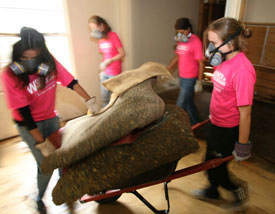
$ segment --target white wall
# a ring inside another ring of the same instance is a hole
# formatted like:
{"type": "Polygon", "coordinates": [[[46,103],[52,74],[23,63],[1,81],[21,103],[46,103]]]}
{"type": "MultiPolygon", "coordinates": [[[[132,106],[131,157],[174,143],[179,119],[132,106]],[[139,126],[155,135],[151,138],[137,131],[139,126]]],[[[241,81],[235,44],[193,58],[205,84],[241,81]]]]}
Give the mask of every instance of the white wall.
{"type": "Polygon", "coordinates": [[[88,37],[88,31],[87,20],[92,15],[97,14],[105,18],[111,26],[113,30],[119,34],[125,49],[126,55],[123,65],[124,70],[132,69],[138,67],[143,63],[151,60],[167,64],[173,55],[173,46],[175,43],[173,39],[174,33],[174,25],[177,18],[182,17],[189,17],[196,33],[198,19],[199,5],[199,0],[175,0],[171,1],[167,0],[83,0],[76,1],[72,0],[64,0],[68,14],[67,18],[69,27],[69,37],[72,44],[73,60],[74,69],[81,82],[86,86],[90,93],[98,93],[99,82],[94,80],[97,80],[98,65],[101,59],[98,53],[98,49],[96,44],[91,42],[88,37]]]}
{"type": "MultiPolygon", "coordinates": [[[[73,73],[87,92],[91,95],[96,95],[100,101],[99,79],[98,74],[99,71],[98,66],[101,60],[97,45],[89,40],[88,20],[91,15],[98,15],[104,17],[111,26],[113,31],[117,32],[120,37],[125,49],[126,55],[123,65],[123,70],[133,69],[148,61],[153,61],[168,64],[174,54],[173,47],[175,43],[173,39],[174,35],[174,25],[177,18],[182,17],[189,17],[196,33],[198,19],[199,5],[199,0],[101,0],[63,0],[66,23],[67,27],[71,53],[73,73]]],[[[62,120],[67,120],[85,114],[86,110],[83,100],[70,89],[58,87],[56,106],[62,120]]],[[[17,134],[8,111],[5,107],[4,100],[0,94],[0,104],[1,110],[7,117],[1,118],[4,122],[0,124],[0,139],[17,134]],[[8,128],[4,125],[7,124],[8,128]]]]}
{"type": "Polygon", "coordinates": [[[11,112],[7,109],[6,104],[3,93],[1,91],[0,96],[0,113],[1,117],[0,126],[0,140],[3,139],[11,137],[17,135],[17,131],[15,128],[15,126],[11,116],[11,112]]]}
{"type": "Polygon", "coordinates": [[[240,14],[241,4],[243,0],[227,0],[226,3],[225,13],[225,17],[231,17],[236,19],[239,20],[240,14]]]}
{"type": "MultiPolygon", "coordinates": [[[[72,58],[74,70],[75,74],[90,95],[95,95],[99,98],[100,97],[99,84],[99,79],[98,75],[99,71],[98,67],[102,58],[99,53],[97,44],[89,40],[88,19],[93,15],[98,15],[104,17],[111,27],[113,31],[117,32],[125,47],[129,46],[126,34],[129,33],[127,21],[121,14],[125,14],[127,17],[128,10],[126,9],[130,1],[124,0],[77,0],[79,1],[71,0],[63,0],[66,7],[67,19],[69,38],[71,44],[72,58]]],[[[128,61],[129,56],[128,55],[124,61],[128,61]]],[[[126,48],[126,54],[129,53],[126,48]]]]}
{"type": "Polygon", "coordinates": [[[275,0],[246,0],[246,5],[244,17],[244,22],[251,22],[270,23],[275,23],[275,0]]]}
{"type": "Polygon", "coordinates": [[[133,63],[134,67],[138,67],[145,62],[150,61],[154,61],[166,64],[172,59],[174,52],[173,47],[175,43],[173,38],[175,33],[174,26],[176,19],[182,17],[186,17],[190,19],[194,32],[196,32],[197,28],[199,9],[199,0],[160,0],[137,0],[139,1],[134,1],[132,6],[133,14],[132,29],[134,54],[133,63]]]}

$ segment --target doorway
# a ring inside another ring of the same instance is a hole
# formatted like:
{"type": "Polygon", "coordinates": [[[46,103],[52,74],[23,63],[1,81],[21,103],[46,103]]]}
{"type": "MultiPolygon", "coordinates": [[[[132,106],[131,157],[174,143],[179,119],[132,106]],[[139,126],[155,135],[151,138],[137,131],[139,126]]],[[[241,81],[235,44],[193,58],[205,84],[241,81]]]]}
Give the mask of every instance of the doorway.
{"type": "Polygon", "coordinates": [[[203,33],[209,24],[215,20],[224,17],[226,4],[226,0],[200,0],[200,8],[198,26],[198,35],[202,40],[203,36],[203,33]]]}

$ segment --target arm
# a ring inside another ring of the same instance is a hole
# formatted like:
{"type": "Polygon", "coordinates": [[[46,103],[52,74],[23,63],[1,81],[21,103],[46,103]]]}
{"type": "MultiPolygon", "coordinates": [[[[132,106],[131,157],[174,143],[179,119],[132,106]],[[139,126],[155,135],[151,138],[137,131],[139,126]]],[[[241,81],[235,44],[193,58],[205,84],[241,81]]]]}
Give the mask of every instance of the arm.
{"type": "Polygon", "coordinates": [[[30,130],[29,131],[29,132],[34,139],[38,144],[44,142],[45,139],[44,138],[41,133],[38,129],[39,128],[35,128],[30,130]]]}
{"type": "Polygon", "coordinates": [[[84,98],[85,101],[90,100],[88,99],[92,99],[91,98],[88,94],[82,87],[80,84],[77,83],[73,85],[73,90],[76,91],[77,95],[78,94],[83,98],[84,98]]]}
{"type": "Polygon", "coordinates": [[[81,85],[77,83],[73,85],[73,90],[75,90],[79,95],[85,99],[85,102],[89,112],[92,114],[93,114],[99,111],[100,109],[99,105],[96,102],[96,98],[95,96],[91,97],[88,94],[81,86],[81,85]]]}
{"type": "Polygon", "coordinates": [[[111,58],[107,59],[100,63],[100,70],[104,70],[107,66],[111,64],[112,62],[120,60],[125,56],[125,53],[123,47],[119,47],[118,49],[117,47],[118,53],[118,54],[111,58]]]}
{"type": "Polygon", "coordinates": [[[204,67],[204,63],[203,60],[198,60],[199,65],[199,69],[198,80],[202,80],[203,78],[204,67]]]}
{"type": "Polygon", "coordinates": [[[178,59],[178,55],[175,54],[171,61],[170,62],[167,67],[168,70],[172,70],[175,69],[176,64],[177,66],[178,59]]]}
{"type": "Polygon", "coordinates": [[[240,114],[239,133],[239,141],[235,143],[234,151],[232,153],[236,161],[242,161],[248,159],[251,155],[252,144],[251,143],[249,140],[250,127],[251,121],[251,106],[249,105],[245,106],[240,106],[238,107],[240,114]]]}
{"type": "Polygon", "coordinates": [[[112,63],[112,62],[120,60],[124,58],[125,56],[125,52],[123,48],[124,47],[121,47],[117,49],[118,53],[118,54],[108,60],[110,60],[110,63],[112,63]]]}
{"type": "Polygon", "coordinates": [[[22,107],[16,110],[19,111],[19,112],[23,119],[24,125],[28,130],[31,135],[37,143],[41,143],[44,142],[45,139],[44,138],[40,131],[39,131],[35,122],[32,116],[29,105],[27,106],[22,107]]]}
{"type": "Polygon", "coordinates": [[[246,144],[248,142],[249,138],[250,131],[251,119],[251,106],[241,106],[239,107],[238,107],[240,114],[239,134],[239,143],[246,144]]]}

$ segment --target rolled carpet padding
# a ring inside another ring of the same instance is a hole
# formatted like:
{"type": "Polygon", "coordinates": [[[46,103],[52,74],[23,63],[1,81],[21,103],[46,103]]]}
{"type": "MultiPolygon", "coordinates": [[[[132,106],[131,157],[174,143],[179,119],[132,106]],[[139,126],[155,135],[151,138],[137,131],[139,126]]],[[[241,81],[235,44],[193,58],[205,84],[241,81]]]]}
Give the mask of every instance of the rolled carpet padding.
{"type": "Polygon", "coordinates": [[[118,97],[114,105],[103,113],[92,117],[87,115],[70,121],[66,124],[63,131],[62,142],[62,146],[43,160],[41,167],[43,173],[48,173],[57,168],[66,167],[87,157],[93,154],[100,149],[125,136],[135,129],[145,127],[145,126],[162,117],[165,106],[163,100],[156,94],[152,88],[153,83],[155,82],[155,78],[150,78],[131,88],[118,97]]]}
{"type": "Polygon", "coordinates": [[[164,76],[169,77],[171,75],[164,65],[153,62],[147,62],[138,68],[133,70],[126,71],[119,75],[104,82],[104,86],[108,88],[112,93],[111,99],[108,105],[94,116],[84,116],[68,122],[63,130],[62,142],[62,146],[43,160],[41,167],[43,173],[50,173],[53,169],[68,166],[92,154],[98,150],[123,137],[135,129],[143,127],[153,122],[162,116],[164,109],[164,101],[152,90],[152,85],[155,81],[156,76],[164,76]]]}
{"type": "Polygon", "coordinates": [[[55,204],[59,205],[65,202],[69,203],[75,201],[85,194],[93,194],[110,189],[124,187],[126,183],[131,183],[131,178],[136,178],[143,173],[148,172],[166,164],[177,160],[186,155],[190,154],[198,149],[198,145],[191,129],[187,113],[179,107],[172,105],[167,106],[162,120],[152,129],[140,135],[132,144],[128,144],[104,147],[91,155],[82,160],[71,165],[60,179],[54,188],[52,194],[53,200],[55,204]]]}

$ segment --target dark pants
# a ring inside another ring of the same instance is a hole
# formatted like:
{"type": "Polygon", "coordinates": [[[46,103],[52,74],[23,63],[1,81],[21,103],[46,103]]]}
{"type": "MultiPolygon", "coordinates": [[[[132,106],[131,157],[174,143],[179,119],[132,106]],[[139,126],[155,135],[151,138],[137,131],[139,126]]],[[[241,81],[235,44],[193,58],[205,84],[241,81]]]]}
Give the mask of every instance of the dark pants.
{"type": "MultiPolygon", "coordinates": [[[[207,143],[206,160],[208,160],[219,157],[224,157],[232,155],[232,151],[234,150],[235,142],[238,141],[239,131],[239,126],[234,127],[230,128],[219,127],[211,124],[209,132],[209,135],[207,139],[207,143]]],[[[238,188],[230,179],[228,170],[227,166],[229,162],[226,162],[218,167],[208,170],[207,169],[208,176],[208,180],[213,187],[223,186],[222,187],[228,190],[234,190],[238,188]]]]}

